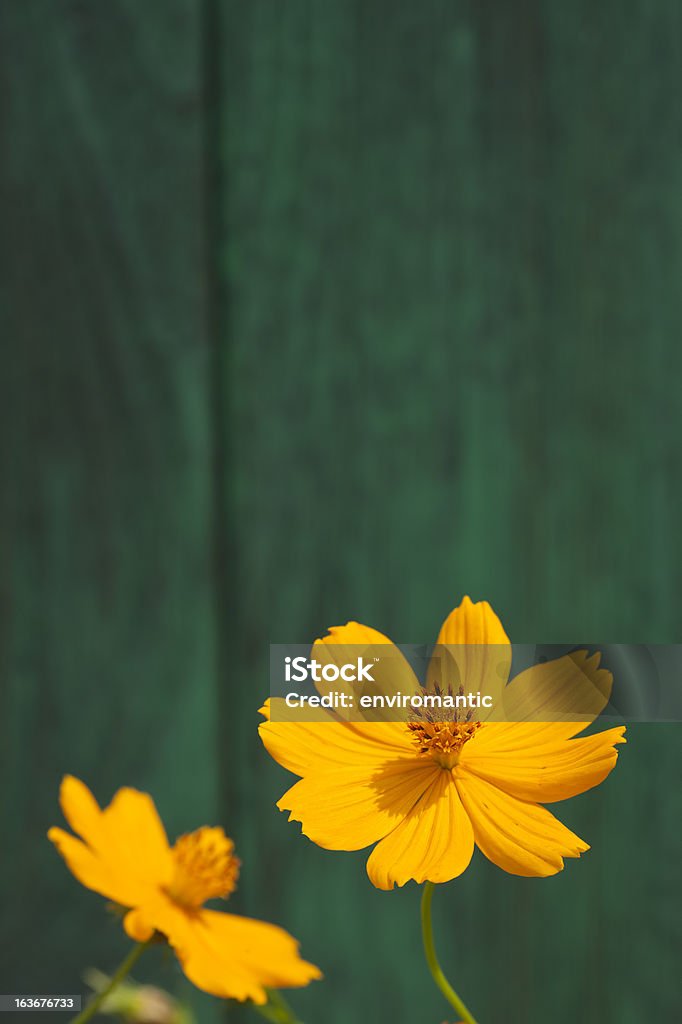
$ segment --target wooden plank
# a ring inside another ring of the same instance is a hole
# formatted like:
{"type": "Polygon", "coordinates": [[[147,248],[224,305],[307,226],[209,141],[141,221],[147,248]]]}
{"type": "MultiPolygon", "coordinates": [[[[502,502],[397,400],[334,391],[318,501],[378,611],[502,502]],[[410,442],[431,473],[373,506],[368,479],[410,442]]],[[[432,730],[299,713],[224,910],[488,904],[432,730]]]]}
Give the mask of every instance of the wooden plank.
{"type": "MultiPolygon", "coordinates": [[[[69,771],[86,778],[103,802],[123,783],[152,790],[172,835],[216,818],[214,700],[209,359],[204,278],[202,92],[200,12],[192,0],[172,0],[161,9],[117,0],[104,4],[10,0],[0,12],[3,137],[7,145],[0,173],[2,212],[2,297],[4,349],[2,380],[2,565],[3,678],[0,741],[3,822],[2,991],[80,991],[83,966],[114,967],[127,943],[118,925],[107,923],[101,900],[79,889],[45,838],[46,829],[60,820],[56,799],[60,776],[69,771]]],[[[166,984],[186,990],[173,969],[161,975],[166,984]]]]}
{"type": "MultiPolygon", "coordinates": [[[[36,984],[34,957],[46,988],[92,959],[104,965],[124,944],[116,926],[103,935],[99,902],[78,892],[41,837],[54,818],[54,790],[65,769],[88,775],[102,800],[124,780],[152,788],[173,832],[214,811],[214,685],[220,692],[221,816],[236,838],[245,865],[236,907],[285,923],[327,971],[327,981],[293,997],[306,1018],[400,1020],[408,1012],[436,1021],[444,1012],[420,962],[416,891],[377,894],[363,878],[364,855],[328,855],[299,838],[271,806],[287,782],[257,745],[255,709],[267,685],[267,642],[318,635],[331,623],[357,616],[405,640],[428,639],[462,591],[492,599],[516,640],[631,639],[674,641],[679,593],[678,481],[675,329],[678,319],[680,145],[676,128],[678,9],[670,3],[592,7],[545,2],[407,5],[260,1],[211,5],[211,118],[223,130],[210,144],[224,192],[212,212],[222,237],[221,348],[209,353],[204,264],[200,6],[175,0],[160,15],[148,5],[8,0],[0,11],[3,136],[13,142],[2,168],[2,303],[11,349],[0,383],[3,414],[0,591],[3,668],[0,789],[9,829],[0,851],[8,895],[2,918],[5,989],[36,984]],[[215,662],[214,598],[223,613],[215,662]],[[224,416],[212,437],[209,406],[224,416]]],[[[610,784],[559,811],[595,848],[585,861],[545,884],[509,879],[482,861],[440,895],[436,913],[443,951],[483,1020],[672,1018],[679,813],[669,792],[679,732],[638,728],[610,784]]]]}
{"type": "MultiPolygon", "coordinates": [[[[367,1020],[438,1019],[445,1013],[420,963],[416,891],[377,894],[363,877],[363,855],[326,854],[302,839],[271,807],[288,777],[265,762],[251,728],[267,683],[266,642],[311,639],[336,622],[359,618],[403,640],[428,640],[463,591],[494,602],[515,640],[674,640],[680,582],[679,547],[670,511],[679,504],[677,368],[680,153],[674,104],[679,84],[679,12],[670,3],[587,6],[552,3],[316,3],[257,1],[224,7],[225,262],[230,344],[231,526],[240,557],[232,567],[240,605],[230,630],[238,676],[250,682],[233,700],[231,739],[236,751],[227,795],[243,849],[256,864],[241,892],[246,905],[275,908],[327,970],[326,984],[296,996],[303,1015],[341,1023],[361,1011],[367,1020]]],[[[444,951],[482,1020],[630,1020],[674,1014],[673,976],[654,965],[668,962],[670,919],[658,872],[678,828],[663,820],[638,843],[652,803],[670,798],[660,788],[680,742],[676,730],[633,729],[633,741],[608,786],[557,810],[595,845],[592,855],[547,883],[510,879],[482,861],[439,896],[438,925],[444,951]]]]}

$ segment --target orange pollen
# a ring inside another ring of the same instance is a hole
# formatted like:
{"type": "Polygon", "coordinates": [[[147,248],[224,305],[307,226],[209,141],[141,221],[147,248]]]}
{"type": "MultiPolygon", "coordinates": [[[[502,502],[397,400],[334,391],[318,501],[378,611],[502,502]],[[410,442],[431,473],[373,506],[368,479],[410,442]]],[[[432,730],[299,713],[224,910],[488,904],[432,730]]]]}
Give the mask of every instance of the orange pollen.
{"type": "Polygon", "coordinates": [[[220,827],[203,827],[194,832],[180,836],[171,850],[175,866],[172,880],[166,891],[173,901],[187,909],[198,909],[206,900],[217,897],[226,898],[235,890],[241,862],[234,855],[234,845],[220,827]]]}
{"type": "Polygon", "coordinates": [[[482,722],[468,722],[430,721],[426,720],[421,722],[411,721],[407,723],[413,741],[421,755],[430,756],[444,768],[450,769],[458,762],[461,750],[465,743],[472,739],[482,722]]]}

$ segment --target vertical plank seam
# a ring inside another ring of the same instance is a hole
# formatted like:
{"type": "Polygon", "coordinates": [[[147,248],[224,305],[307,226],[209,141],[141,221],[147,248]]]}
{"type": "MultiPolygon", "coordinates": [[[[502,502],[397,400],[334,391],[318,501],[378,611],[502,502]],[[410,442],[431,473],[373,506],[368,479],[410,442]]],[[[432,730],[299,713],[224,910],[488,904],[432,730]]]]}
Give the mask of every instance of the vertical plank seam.
{"type": "MultiPolygon", "coordinates": [[[[222,144],[224,130],[224,84],[222,70],[224,41],[223,0],[202,0],[200,53],[202,90],[204,259],[208,382],[210,446],[210,521],[207,547],[214,623],[213,696],[215,710],[213,744],[215,763],[218,819],[227,826],[234,815],[234,795],[229,781],[234,773],[230,771],[233,745],[220,740],[227,733],[229,704],[226,681],[230,678],[228,659],[236,627],[236,609],[234,577],[236,547],[231,523],[229,489],[231,457],[228,430],[229,404],[229,287],[223,262],[225,165],[222,144]]],[[[224,1020],[236,1018],[225,1003],[224,1020]]]]}

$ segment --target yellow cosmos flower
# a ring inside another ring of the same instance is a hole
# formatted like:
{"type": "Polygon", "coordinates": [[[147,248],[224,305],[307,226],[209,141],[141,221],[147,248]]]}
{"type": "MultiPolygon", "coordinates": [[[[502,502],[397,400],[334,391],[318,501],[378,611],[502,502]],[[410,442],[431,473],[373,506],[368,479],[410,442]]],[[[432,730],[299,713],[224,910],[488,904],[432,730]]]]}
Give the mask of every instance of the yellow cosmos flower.
{"type": "Polygon", "coordinates": [[[232,842],[220,828],[206,827],[180,837],[172,848],[150,795],[130,788],[119,789],[109,806],[102,811],[88,788],[74,777],[66,776],[60,789],[60,803],[66,819],[80,839],[55,826],[47,833],[79,882],[127,909],[123,924],[130,938],[144,943],[158,932],[172,946],[186,975],[197,987],[217,996],[264,1004],[267,1000],[266,988],[301,987],[322,976],[317,967],[299,958],[297,942],[284,930],[272,924],[202,908],[205,900],[229,896],[236,886],[239,869],[232,842]]]}
{"type": "MultiPolygon", "coordinates": [[[[608,702],[613,677],[599,667],[598,654],[589,659],[584,652],[531,668],[507,684],[512,649],[500,621],[486,601],[474,604],[466,597],[442,624],[438,645],[463,645],[452,659],[433,660],[429,673],[430,687],[453,691],[484,688],[505,710],[507,721],[436,721],[422,720],[381,722],[319,721],[266,721],[258,728],[265,747],[280,764],[301,778],[277,803],[313,842],[329,850],[358,850],[376,843],[366,865],[371,882],[382,890],[411,881],[442,883],[457,877],[468,867],[476,844],[487,858],[509,873],[525,876],[550,876],[563,869],[565,857],[578,857],[590,847],[541,805],[572,797],[602,783],[617,761],[615,745],[624,741],[624,727],[575,738],[608,702]],[[553,721],[536,720],[551,708],[553,721]],[[494,644],[495,666],[485,662],[494,644]],[[454,682],[436,677],[451,672],[454,682]]],[[[382,633],[351,622],[316,643],[315,654],[334,659],[338,644],[357,652],[361,645],[391,643],[382,633]]],[[[398,672],[405,680],[411,671],[406,662],[398,672]]],[[[270,720],[268,703],[261,711],[270,720]]]]}

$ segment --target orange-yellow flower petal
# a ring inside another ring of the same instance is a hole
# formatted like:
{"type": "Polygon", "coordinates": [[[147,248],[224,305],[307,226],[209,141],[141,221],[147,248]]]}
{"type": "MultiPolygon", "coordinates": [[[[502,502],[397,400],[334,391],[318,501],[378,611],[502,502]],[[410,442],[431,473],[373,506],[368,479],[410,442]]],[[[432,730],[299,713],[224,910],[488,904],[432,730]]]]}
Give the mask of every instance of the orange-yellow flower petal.
{"type": "MultiPolygon", "coordinates": [[[[356,622],[349,622],[345,625],[330,627],[327,635],[315,641],[310,655],[324,667],[329,664],[339,666],[355,662],[360,656],[367,662],[372,662],[372,681],[346,681],[342,678],[329,682],[322,679],[315,684],[319,693],[323,695],[332,692],[346,693],[350,696],[367,695],[380,695],[389,696],[398,692],[405,694],[418,691],[418,681],[409,663],[401,651],[387,636],[372,628],[356,622]]],[[[344,717],[343,709],[339,709],[340,716],[344,717]]]]}
{"type": "Polygon", "coordinates": [[[186,975],[197,987],[221,998],[250,999],[259,1004],[267,1002],[266,988],[281,988],[302,986],[322,976],[318,968],[300,958],[297,942],[284,930],[275,925],[230,914],[206,910],[190,914],[185,913],[166,898],[159,896],[149,904],[127,915],[125,924],[128,934],[138,941],[151,933],[152,929],[165,935],[176,954],[186,975]]]}
{"type": "Polygon", "coordinates": [[[371,759],[362,764],[351,764],[341,767],[332,766],[303,778],[284,794],[276,806],[290,812],[289,820],[301,822],[303,834],[325,849],[348,850],[362,849],[388,834],[409,813],[440,771],[434,762],[411,760],[372,764],[371,759]]]}
{"type": "Polygon", "coordinates": [[[466,594],[460,604],[445,619],[440,629],[437,639],[437,644],[454,645],[486,645],[509,646],[510,642],[498,616],[487,601],[473,602],[466,594]]]}
{"type": "Polygon", "coordinates": [[[454,771],[460,797],[473,826],[475,842],[487,858],[507,872],[525,877],[554,875],[564,867],[563,858],[579,856],[590,847],[554,817],[549,811],[538,805],[521,801],[508,795],[498,788],[458,767],[454,771]]]}
{"type": "Polygon", "coordinates": [[[466,691],[478,691],[493,698],[493,706],[497,705],[508,678],[511,666],[512,650],[509,639],[499,619],[487,601],[474,603],[465,595],[460,605],[452,611],[441,626],[427,675],[427,686],[431,691],[437,686],[454,694],[462,687],[466,691]]]}
{"type": "Polygon", "coordinates": [[[73,830],[94,849],[101,847],[106,847],[108,839],[102,820],[102,812],[93,795],[84,783],[72,776],[66,775],[62,781],[59,795],[60,805],[65,818],[73,830]]]}
{"type": "Polygon", "coordinates": [[[118,855],[140,876],[154,883],[163,883],[172,874],[172,857],[165,830],[150,794],[126,787],[118,790],[110,804],[102,813],[110,837],[115,838],[118,855]]]}
{"type": "Polygon", "coordinates": [[[503,719],[509,722],[548,722],[557,721],[589,723],[601,712],[608,702],[612,690],[613,678],[611,673],[599,667],[600,654],[589,656],[586,651],[579,651],[545,663],[535,665],[516,676],[505,689],[503,695],[503,719]]]}
{"type": "Polygon", "coordinates": [[[123,920],[123,925],[126,932],[131,939],[136,942],[147,942],[153,936],[156,931],[156,927],[150,921],[150,919],[143,909],[138,908],[128,911],[123,920]]]}
{"type": "Polygon", "coordinates": [[[393,644],[389,637],[373,628],[354,621],[349,621],[345,625],[329,627],[327,635],[314,641],[314,647],[321,645],[328,645],[332,648],[339,644],[341,648],[335,656],[338,663],[343,664],[345,659],[343,648],[349,646],[354,648],[382,644],[393,644]]]}
{"type": "Polygon", "coordinates": [[[59,828],[50,829],[48,835],[66,861],[73,874],[86,886],[123,905],[132,905],[144,898],[144,894],[153,881],[145,870],[144,856],[138,856],[135,847],[128,850],[121,845],[117,831],[111,829],[109,821],[86,786],[79,780],[71,776],[65,776],[60,787],[60,802],[64,815],[71,826],[83,839],[83,844],[59,828]]]}
{"type": "Polygon", "coordinates": [[[453,779],[449,772],[438,770],[428,789],[393,831],[378,843],[369,857],[367,868],[370,879],[376,887],[384,890],[403,885],[412,878],[419,883],[427,881],[438,883],[448,881],[460,875],[469,865],[474,850],[474,837],[471,823],[463,807],[453,779]]]}
{"type": "Polygon", "coordinates": [[[271,924],[229,914],[222,914],[211,911],[203,911],[190,922],[178,951],[186,975],[199,987],[215,994],[241,1000],[250,999],[259,1004],[267,1002],[266,988],[276,989],[303,986],[321,977],[321,973],[316,966],[300,958],[297,943],[285,930],[271,924]]]}
{"type": "Polygon", "coordinates": [[[465,745],[460,758],[460,766],[521,800],[540,803],[550,803],[566,799],[586,791],[601,783],[615,766],[618,755],[615,745],[624,742],[625,727],[619,727],[582,738],[565,739],[565,725],[558,723],[515,723],[512,730],[508,726],[491,723],[481,730],[476,742],[465,745]]]}
{"type": "Polygon", "coordinates": [[[301,777],[311,771],[322,770],[338,765],[347,765],[359,762],[371,766],[404,756],[410,756],[413,750],[402,723],[346,723],[329,720],[320,722],[263,722],[259,727],[259,733],[268,752],[284,767],[301,777]]]}
{"type": "Polygon", "coordinates": [[[57,827],[48,830],[48,837],[55,846],[74,876],[86,887],[115,902],[125,905],[134,901],[139,894],[138,888],[128,884],[112,866],[103,861],[82,841],[57,827]]]}
{"type": "Polygon", "coordinates": [[[123,922],[127,934],[136,941],[146,941],[159,931],[175,949],[188,977],[200,987],[218,996],[266,1002],[266,987],[301,986],[321,975],[318,969],[299,958],[296,941],[277,926],[201,909],[202,900],[232,891],[239,865],[233,854],[233,845],[220,828],[205,828],[181,837],[171,850],[151,796],[131,789],[120,789],[107,809],[101,811],[90,791],[80,781],[68,776],[61,786],[61,802],[67,819],[85,842],[56,827],[47,832],[78,881],[128,909],[123,922]]]}
{"type": "Polygon", "coordinates": [[[513,759],[525,750],[529,739],[529,733],[524,733],[524,729],[532,730],[533,741],[540,745],[571,739],[586,728],[586,722],[493,722],[485,724],[485,728],[481,728],[476,737],[477,753],[483,753],[484,747],[487,754],[492,750],[508,753],[513,759]]]}

